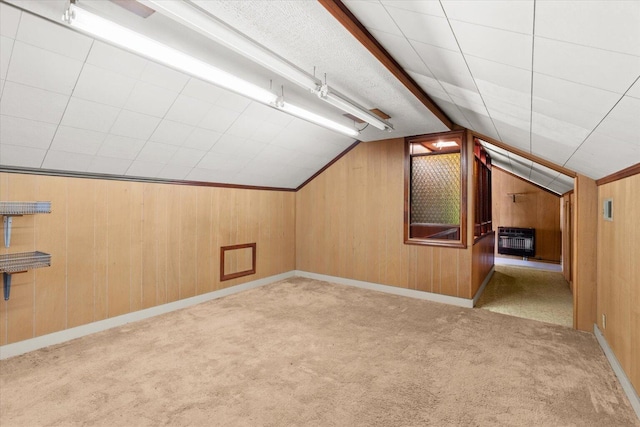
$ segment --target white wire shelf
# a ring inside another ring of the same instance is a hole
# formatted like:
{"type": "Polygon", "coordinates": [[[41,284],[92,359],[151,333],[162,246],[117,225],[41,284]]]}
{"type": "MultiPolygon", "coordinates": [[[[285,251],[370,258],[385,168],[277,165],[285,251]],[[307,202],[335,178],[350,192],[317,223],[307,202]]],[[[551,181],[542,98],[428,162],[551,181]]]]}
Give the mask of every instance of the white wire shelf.
{"type": "Polygon", "coordinates": [[[3,221],[4,231],[4,237],[5,247],[10,247],[11,233],[13,218],[15,216],[32,215],[42,213],[51,213],[51,201],[37,201],[33,202],[25,201],[0,201],[0,214],[4,217],[3,221]]]}

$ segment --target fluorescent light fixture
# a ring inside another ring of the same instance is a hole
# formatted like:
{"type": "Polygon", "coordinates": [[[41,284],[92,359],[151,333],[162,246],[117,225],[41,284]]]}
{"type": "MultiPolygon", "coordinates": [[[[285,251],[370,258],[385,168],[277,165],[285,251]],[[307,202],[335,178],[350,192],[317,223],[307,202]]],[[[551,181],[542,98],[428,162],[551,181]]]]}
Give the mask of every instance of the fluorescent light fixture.
{"type": "Polygon", "coordinates": [[[353,102],[338,94],[330,91],[326,85],[318,92],[318,96],[330,104],[364,121],[381,130],[392,130],[393,126],[389,123],[376,116],[375,114],[368,111],[363,107],[357,105],[353,102]]]}
{"type": "Polygon", "coordinates": [[[315,90],[321,84],[320,80],[312,76],[294,65],[211,15],[204,13],[187,3],[180,0],[143,0],[141,2],[176,21],[197,31],[215,41],[239,53],[247,58],[284,77],[288,80],[311,90],[315,90]]]}
{"type": "Polygon", "coordinates": [[[197,31],[215,41],[239,53],[249,59],[282,76],[288,80],[318,95],[321,99],[338,108],[382,130],[392,130],[393,126],[361,106],[345,97],[329,90],[328,85],[322,85],[321,81],[303,70],[214,17],[210,14],[186,2],[179,0],[138,0],[142,3],[172,19],[197,31]]]}
{"type": "Polygon", "coordinates": [[[63,20],[67,22],[73,27],[140,55],[148,58],[232,91],[258,102],[268,105],[300,118],[353,137],[359,134],[356,130],[343,125],[299,107],[278,100],[278,96],[271,92],[172,48],[85,10],[72,3],[63,16],[63,20]]]}
{"type": "Polygon", "coordinates": [[[458,146],[457,142],[453,141],[439,141],[433,144],[433,145],[438,148],[441,148],[458,146]]]}
{"type": "Polygon", "coordinates": [[[327,128],[340,132],[352,137],[355,137],[360,133],[356,130],[345,126],[314,113],[291,104],[281,101],[273,105],[277,108],[292,115],[327,128]]]}

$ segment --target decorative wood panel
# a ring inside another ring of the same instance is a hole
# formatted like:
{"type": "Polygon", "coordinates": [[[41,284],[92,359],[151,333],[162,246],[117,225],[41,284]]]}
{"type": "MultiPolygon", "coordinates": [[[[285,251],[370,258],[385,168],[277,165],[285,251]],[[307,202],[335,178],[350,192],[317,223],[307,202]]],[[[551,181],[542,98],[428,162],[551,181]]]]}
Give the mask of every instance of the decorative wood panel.
{"type": "Polygon", "coordinates": [[[636,390],[640,390],[640,367],[637,362],[640,358],[640,262],[640,251],[637,243],[640,239],[640,200],[637,196],[640,192],[640,175],[635,175],[598,186],[597,281],[597,323],[636,390]],[[604,199],[613,199],[613,221],[605,221],[602,216],[602,208],[604,199]],[[606,328],[603,326],[602,314],[606,315],[606,328]]]}
{"type": "Polygon", "coordinates": [[[474,297],[478,290],[494,265],[495,231],[485,235],[475,242],[472,251],[472,284],[471,295],[474,297]]]}
{"type": "Polygon", "coordinates": [[[574,328],[585,331],[592,331],[596,318],[596,286],[597,282],[596,257],[598,209],[598,192],[595,181],[579,174],[576,178],[574,191],[575,199],[573,214],[573,267],[574,328]]]}
{"type": "MultiPolygon", "coordinates": [[[[260,246],[271,249],[258,252],[256,263],[261,266],[254,275],[227,281],[225,287],[295,269],[295,192],[177,185],[108,180],[0,173],[0,197],[4,200],[52,200],[52,214],[20,217],[14,221],[11,252],[34,251],[36,247],[52,255],[52,267],[14,275],[10,300],[0,302],[0,344],[7,344],[187,297],[219,289],[219,248],[223,240],[227,245],[243,243],[250,238],[260,246]]],[[[0,253],[8,253],[3,246],[0,253]]]]}
{"type": "Polygon", "coordinates": [[[508,227],[531,227],[536,229],[536,258],[544,261],[561,262],[562,240],[560,218],[560,197],[539,188],[497,167],[493,167],[492,172],[493,229],[497,230],[499,226],[508,227]],[[509,194],[517,193],[515,200],[509,194]]]}
{"type": "Polygon", "coordinates": [[[296,194],[296,257],[297,269],[312,272],[395,286],[470,298],[471,290],[471,249],[431,247],[403,244],[404,168],[404,148],[403,139],[394,139],[360,144],[309,183],[296,194]]]}

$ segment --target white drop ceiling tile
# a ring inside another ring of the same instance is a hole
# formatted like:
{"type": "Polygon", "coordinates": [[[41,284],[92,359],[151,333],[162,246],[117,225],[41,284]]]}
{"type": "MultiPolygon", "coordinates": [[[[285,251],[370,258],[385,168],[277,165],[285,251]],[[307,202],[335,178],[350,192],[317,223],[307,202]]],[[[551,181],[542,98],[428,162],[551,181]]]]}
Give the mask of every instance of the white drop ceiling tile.
{"type": "Polygon", "coordinates": [[[112,126],[118,116],[120,110],[117,108],[73,97],[72,97],[67,107],[63,118],[61,124],[82,129],[93,130],[98,132],[107,133],[112,126]]]}
{"type": "Polygon", "coordinates": [[[153,142],[147,142],[139,153],[135,160],[139,161],[163,163],[168,163],[172,157],[177,151],[179,147],[172,145],[153,142]]]}
{"type": "Polygon", "coordinates": [[[516,106],[514,109],[510,111],[502,109],[490,109],[491,118],[493,119],[495,123],[499,122],[507,124],[513,128],[522,130],[523,132],[528,133],[531,127],[530,114],[528,111],[518,110],[516,106]]]}
{"type": "Polygon", "coordinates": [[[146,64],[150,61],[131,53],[103,42],[96,40],[93,44],[86,62],[101,68],[107,70],[122,74],[131,78],[139,79],[144,71],[146,64]]]}
{"type": "Polygon", "coordinates": [[[551,161],[558,165],[562,165],[569,159],[576,149],[575,145],[566,144],[561,141],[551,139],[534,133],[531,137],[532,142],[531,145],[531,152],[537,156],[549,161],[551,161]]]}
{"type": "Polygon", "coordinates": [[[603,119],[603,114],[593,112],[562,104],[560,104],[544,99],[534,98],[533,103],[533,111],[540,114],[558,119],[562,121],[566,121],[570,123],[586,129],[592,129],[603,119]]]}
{"type": "Polygon", "coordinates": [[[51,149],[59,151],[70,152],[93,155],[97,153],[106,137],[105,133],[65,126],[59,126],[51,145],[51,149]]]}
{"type": "Polygon", "coordinates": [[[452,21],[451,23],[455,34],[461,49],[465,56],[474,56],[512,66],[530,70],[532,65],[532,36],[483,26],[464,22],[452,21]]]}
{"type": "Polygon", "coordinates": [[[23,13],[17,34],[16,39],[35,46],[66,56],[82,61],[86,59],[93,40],[85,35],[48,21],[29,13],[23,13]]]}
{"type": "Polygon", "coordinates": [[[0,141],[4,144],[17,145],[45,149],[49,147],[54,136],[57,126],[54,124],[25,119],[2,115],[0,118],[0,141]]]}
{"type": "Polygon", "coordinates": [[[512,100],[505,100],[504,98],[500,98],[483,94],[482,98],[489,112],[492,116],[496,113],[502,113],[515,118],[529,122],[530,120],[531,109],[530,105],[523,102],[514,103],[510,102],[512,100]]]}
{"type": "Polygon", "coordinates": [[[457,51],[458,45],[447,20],[443,17],[439,17],[431,15],[427,15],[393,7],[387,4],[386,8],[388,12],[407,38],[410,40],[428,44],[442,48],[457,51]]]}
{"type": "Polygon", "coordinates": [[[124,106],[136,83],[134,79],[118,73],[89,64],[85,64],[73,92],[72,96],[95,102],[116,107],[120,107],[124,106]]]}
{"type": "Polygon", "coordinates": [[[0,35],[11,38],[15,38],[20,20],[21,16],[21,11],[4,3],[0,3],[0,35]]]}
{"type": "Polygon", "coordinates": [[[179,165],[167,164],[163,168],[157,175],[157,178],[177,180],[184,180],[192,170],[194,168],[179,165]]]}
{"type": "Polygon", "coordinates": [[[431,72],[413,48],[409,41],[405,37],[392,34],[382,31],[368,29],[374,37],[387,51],[391,53],[394,59],[407,71],[413,71],[425,75],[432,76],[431,72]]]}
{"type": "Polygon", "coordinates": [[[452,94],[449,95],[451,99],[458,107],[463,108],[477,114],[483,115],[488,117],[488,112],[484,105],[479,97],[473,97],[469,96],[465,97],[456,96],[452,94]]]}
{"type": "Polygon", "coordinates": [[[0,165],[33,168],[40,168],[45,155],[48,152],[45,150],[31,147],[10,145],[0,141],[0,165]]]}
{"type": "Polygon", "coordinates": [[[566,184],[555,181],[549,184],[549,189],[550,189],[560,195],[567,193],[569,191],[573,190],[573,185],[566,185],[566,184]]]}
{"type": "Polygon", "coordinates": [[[560,174],[560,173],[552,169],[542,165],[534,162],[533,165],[533,170],[538,172],[538,173],[551,177],[554,181],[560,174]]]}
{"type": "Polygon", "coordinates": [[[135,139],[111,134],[107,135],[100,148],[97,154],[102,157],[110,157],[131,160],[136,159],[140,151],[145,144],[145,140],[135,139]]]}
{"type": "Polygon", "coordinates": [[[240,115],[231,125],[226,131],[225,133],[243,138],[249,138],[255,133],[255,129],[256,125],[261,123],[261,121],[256,122],[254,119],[246,117],[240,115]]]}
{"type": "Polygon", "coordinates": [[[264,105],[257,102],[252,102],[242,114],[245,117],[253,117],[256,122],[260,121],[267,122],[278,127],[284,127],[290,124],[294,119],[294,117],[270,106],[264,105]]]}
{"type": "Polygon", "coordinates": [[[640,75],[639,77],[628,91],[627,90],[626,96],[629,96],[640,99],[640,75]]]}
{"type": "Polygon", "coordinates": [[[462,21],[519,33],[529,34],[533,34],[534,4],[534,0],[504,1],[487,1],[467,0],[463,1],[459,0],[443,0],[442,5],[447,15],[450,20],[462,21]]]}
{"type": "Polygon", "coordinates": [[[157,162],[151,162],[139,161],[137,160],[132,162],[126,172],[126,176],[147,177],[156,177],[159,172],[164,168],[165,164],[157,162]]]}
{"type": "Polygon", "coordinates": [[[200,128],[195,128],[186,140],[183,145],[186,147],[191,148],[207,151],[213,147],[214,145],[223,134],[218,132],[208,130],[200,128]]]}
{"type": "Polygon", "coordinates": [[[180,147],[171,158],[167,163],[169,164],[167,165],[186,167],[190,169],[197,165],[207,152],[205,151],[182,147],[180,147]]]}
{"type": "Polygon", "coordinates": [[[441,81],[447,82],[470,90],[476,90],[476,87],[466,65],[463,55],[458,51],[453,51],[418,42],[411,42],[417,52],[436,78],[441,81]]]}
{"type": "Polygon", "coordinates": [[[619,101],[621,95],[613,92],[569,81],[538,73],[534,73],[533,78],[533,90],[534,100],[539,99],[561,104],[583,110],[591,111],[602,117],[619,101]]]}
{"type": "Polygon", "coordinates": [[[278,164],[281,165],[289,165],[294,163],[300,153],[297,151],[283,148],[271,145],[270,145],[260,152],[259,160],[272,165],[278,164]]]}
{"type": "Polygon", "coordinates": [[[640,49],[638,24],[640,23],[640,2],[634,1],[546,1],[537,3],[536,12],[536,35],[544,37],[633,55],[640,56],[640,49]]]}
{"type": "Polygon", "coordinates": [[[0,79],[0,97],[1,99],[4,89],[5,80],[4,79],[0,79]]]}
{"type": "Polygon", "coordinates": [[[152,61],[148,61],[140,77],[141,80],[147,83],[162,87],[167,90],[178,93],[182,91],[191,77],[183,73],[177,71],[156,63],[152,61]]]}
{"type": "Polygon", "coordinates": [[[532,132],[550,139],[563,142],[564,144],[576,147],[584,141],[584,140],[589,134],[591,130],[587,129],[581,127],[534,111],[532,114],[532,132]]]}
{"type": "Polygon", "coordinates": [[[189,125],[197,125],[206,115],[212,106],[210,103],[194,98],[183,95],[178,96],[164,118],[189,125]]]}
{"type": "Polygon", "coordinates": [[[234,176],[234,172],[212,170],[203,168],[195,168],[184,178],[187,180],[199,182],[224,183],[229,183],[236,181],[232,179],[234,176]]]}
{"type": "Polygon", "coordinates": [[[21,42],[17,40],[13,47],[10,67],[7,74],[7,80],[63,94],[70,95],[81,71],[83,62],[21,42]]]}
{"type": "Polygon", "coordinates": [[[251,140],[263,143],[268,143],[276,139],[283,129],[283,127],[274,125],[271,123],[266,122],[258,125],[254,128],[254,132],[250,137],[251,140]]]}
{"type": "Polygon", "coordinates": [[[357,18],[369,31],[374,30],[380,30],[391,34],[402,35],[401,31],[388,13],[382,4],[375,2],[346,1],[345,3],[349,9],[357,18]]]}
{"type": "Polygon", "coordinates": [[[530,133],[528,127],[525,129],[511,125],[512,124],[496,119],[493,121],[499,134],[498,140],[513,147],[522,149],[529,152],[530,146],[530,133]]]}
{"type": "Polygon", "coordinates": [[[640,57],[616,53],[599,49],[537,37],[535,42],[534,65],[535,72],[622,94],[627,90],[640,74],[640,57]]]}
{"type": "Polygon", "coordinates": [[[247,157],[239,157],[232,154],[228,154],[209,152],[201,160],[197,166],[201,168],[219,171],[230,172],[237,172],[247,163],[248,159],[247,157]]]}
{"type": "Polygon", "coordinates": [[[502,106],[512,105],[521,109],[527,110],[531,110],[531,99],[530,92],[522,92],[504,87],[488,82],[480,80],[476,80],[481,94],[487,105],[502,106]]]}
{"type": "Polygon", "coordinates": [[[0,114],[58,124],[65,110],[69,98],[68,96],[16,83],[9,81],[5,81],[2,97],[0,100],[0,114]]]}
{"type": "Polygon", "coordinates": [[[186,84],[181,94],[207,103],[212,104],[223,95],[224,89],[196,78],[191,78],[186,84]]]}
{"type": "Polygon", "coordinates": [[[213,106],[200,122],[198,126],[210,130],[223,133],[234,123],[240,114],[240,112],[225,109],[217,106],[213,106]]]}
{"type": "Polygon", "coordinates": [[[125,109],[157,117],[164,117],[175,100],[178,96],[177,92],[170,91],[155,85],[140,81],[135,86],[124,106],[125,109]]]}
{"type": "Polygon", "coordinates": [[[94,156],[78,153],[74,153],[52,150],[48,150],[41,168],[65,171],[78,171],[82,172],[87,171],[94,156]]]}
{"type": "Polygon", "coordinates": [[[0,78],[4,80],[6,78],[10,60],[13,50],[14,40],[10,38],[4,36],[0,36],[0,78]]]}
{"type": "Polygon", "coordinates": [[[122,110],[109,132],[118,135],[138,139],[147,140],[153,133],[161,120],[159,118],[126,110],[122,110]]]}
{"type": "Polygon", "coordinates": [[[421,1],[409,0],[382,0],[381,3],[386,6],[389,6],[423,14],[441,17],[445,17],[445,15],[440,4],[437,0],[425,0],[421,1]]]}
{"type": "Polygon", "coordinates": [[[497,87],[516,92],[529,94],[531,90],[531,71],[473,56],[466,56],[466,60],[472,75],[481,91],[486,87],[497,87]]]}
{"type": "Polygon", "coordinates": [[[604,176],[611,174],[638,163],[640,156],[640,144],[620,140],[595,132],[594,132],[567,162],[567,167],[584,174],[594,179],[598,179],[604,176]]]}
{"type": "Polygon", "coordinates": [[[606,135],[610,137],[636,144],[640,146],[640,99],[625,96],[620,101],[596,128],[596,132],[606,135]]]}
{"type": "Polygon", "coordinates": [[[323,156],[311,156],[303,153],[299,153],[291,163],[301,168],[310,169],[317,171],[321,169],[326,165],[334,159],[329,157],[323,156]]]}
{"type": "Polygon", "coordinates": [[[245,138],[229,134],[223,134],[211,149],[210,152],[224,154],[233,155],[244,158],[254,158],[260,154],[267,145],[262,143],[245,138]]]}
{"type": "Polygon", "coordinates": [[[245,97],[229,91],[223,90],[220,95],[213,103],[219,107],[235,112],[241,113],[248,107],[251,102],[251,100],[245,97]]]}
{"type": "Polygon", "coordinates": [[[92,160],[88,168],[88,172],[94,173],[116,175],[124,175],[133,161],[123,159],[108,157],[95,156],[92,160]]]}
{"type": "Polygon", "coordinates": [[[167,144],[178,145],[178,146],[183,145],[195,129],[196,127],[165,119],[160,122],[150,139],[150,140],[167,144]]]}
{"type": "Polygon", "coordinates": [[[471,90],[464,87],[460,87],[449,83],[445,81],[442,81],[441,84],[442,87],[452,98],[455,97],[459,99],[464,99],[470,102],[477,104],[483,104],[482,98],[476,89],[471,90]]]}

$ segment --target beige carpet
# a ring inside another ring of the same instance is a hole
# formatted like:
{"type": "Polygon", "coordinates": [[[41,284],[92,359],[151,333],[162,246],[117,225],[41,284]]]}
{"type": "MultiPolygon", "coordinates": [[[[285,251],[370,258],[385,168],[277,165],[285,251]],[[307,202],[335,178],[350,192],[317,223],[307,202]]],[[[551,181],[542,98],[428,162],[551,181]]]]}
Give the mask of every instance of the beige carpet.
{"type": "Polygon", "coordinates": [[[496,265],[495,272],[477,303],[476,307],[496,312],[529,319],[537,320],[569,327],[573,327],[573,297],[568,284],[561,273],[533,269],[524,267],[504,266],[496,265]]]}
{"type": "Polygon", "coordinates": [[[127,426],[164,425],[223,426],[476,426],[498,425],[519,426],[640,426],[594,336],[571,329],[479,310],[466,309],[305,279],[291,279],[0,362],[0,426],[81,425],[127,426]]]}

